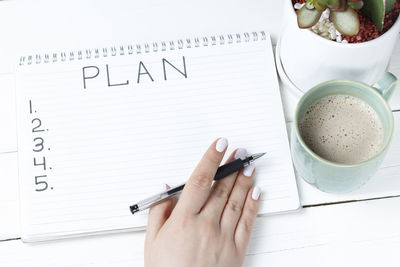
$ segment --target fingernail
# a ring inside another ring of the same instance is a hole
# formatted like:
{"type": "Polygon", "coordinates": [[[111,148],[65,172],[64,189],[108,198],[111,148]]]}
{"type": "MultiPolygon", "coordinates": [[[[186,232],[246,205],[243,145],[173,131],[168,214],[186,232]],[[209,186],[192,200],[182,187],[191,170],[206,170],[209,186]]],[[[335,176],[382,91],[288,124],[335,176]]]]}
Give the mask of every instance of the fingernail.
{"type": "Polygon", "coordinates": [[[258,200],[261,193],[261,191],[260,187],[256,186],[253,188],[252,197],[253,200],[258,200]]]}
{"type": "Polygon", "coordinates": [[[235,159],[244,159],[247,155],[247,150],[243,148],[238,148],[234,156],[235,159]]]}
{"type": "Polygon", "coordinates": [[[252,176],[255,166],[251,164],[247,166],[246,166],[243,171],[243,174],[248,177],[252,176]]]}
{"type": "Polygon", "coordinates": [[[216,144],[216,150],[219,152],[223,152],[226,148],[228,144],[228,140],[226,138],[222,137],[223,138],[219,138],[216,144]]]}

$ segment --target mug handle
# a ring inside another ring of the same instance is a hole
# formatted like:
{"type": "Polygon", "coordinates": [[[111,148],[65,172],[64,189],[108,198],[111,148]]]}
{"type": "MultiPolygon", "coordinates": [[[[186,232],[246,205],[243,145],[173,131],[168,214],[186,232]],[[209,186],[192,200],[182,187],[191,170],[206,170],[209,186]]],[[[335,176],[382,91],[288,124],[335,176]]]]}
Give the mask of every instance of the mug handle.
{"type": "Polygon", "coordinates": [[[387,100],[389,100],[392,95],[397,84],[397,78],[393,74],[389,72],[385,72],[377,82],[372,85],[372,87],[376,90],[387,100]]]}

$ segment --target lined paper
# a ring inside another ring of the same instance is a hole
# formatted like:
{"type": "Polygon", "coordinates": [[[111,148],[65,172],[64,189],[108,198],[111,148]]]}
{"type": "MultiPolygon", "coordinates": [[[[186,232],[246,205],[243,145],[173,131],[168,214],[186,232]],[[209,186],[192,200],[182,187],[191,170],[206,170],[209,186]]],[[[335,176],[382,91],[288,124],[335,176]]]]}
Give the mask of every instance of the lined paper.
{"type": "Polygon", "coordinates": [[[292,165],[271,44],[269,39],[220,45],[221,44],[170,51],[162,51],[121,56],[35,65],[19,68],[17,75],[17,111],[20,189],[21,193],[22,236],[25,241],[32,241],[107,231],[140,228],[146,225],[146,213],[131,215],[128,207],[138,201],[160,191],[165,183],[173,185],[186,181],[195,166],[211,142],[219,136],[227,137],[230,144],[226,158],[235,148],[244,147],[251,153],[267,152],[267,156],[257,162],[256,183],[263,189],[261,214],[292,210],[299,208],[299,199],[292,165]]]}

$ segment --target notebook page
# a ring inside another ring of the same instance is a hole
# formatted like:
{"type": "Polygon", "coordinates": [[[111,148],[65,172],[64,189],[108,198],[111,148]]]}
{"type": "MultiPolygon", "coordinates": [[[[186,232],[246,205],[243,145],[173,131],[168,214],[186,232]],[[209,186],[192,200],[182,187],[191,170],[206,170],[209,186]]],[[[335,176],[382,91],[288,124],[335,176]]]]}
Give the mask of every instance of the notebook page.
{"type": "Polygon", "coordinates": [[[138,201],[160,191],[164,184],[177,185],[186,180],[210,143],[218,136],[226,136],[230,143],[227,156],[237,147],[246,147],[249,153],[264,152],[269,153],[257,162],[256,182],[263,190],[261,214],[298,209],[299,201],[289,149],[270,39],[253,41],[253,40],[180,49],[127,55],[102,57],[86,60],[65,61],[20,67],[17,76],[17,94],[19,169],[21,193],[22,233],[24,240],[37,240],[59,236],[140,227],[146,224],[146,214],[131,215],[128,207],[138,201]]]}

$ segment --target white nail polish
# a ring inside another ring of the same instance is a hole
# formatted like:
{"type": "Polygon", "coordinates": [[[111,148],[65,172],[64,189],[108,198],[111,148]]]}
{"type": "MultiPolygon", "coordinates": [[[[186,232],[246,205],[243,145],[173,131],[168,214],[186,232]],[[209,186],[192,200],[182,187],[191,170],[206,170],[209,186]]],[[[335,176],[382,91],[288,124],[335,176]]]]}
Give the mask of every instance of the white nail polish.
{"type": "Polygon", "coordinates": [[[226,148],[228,144],[228,140],[225,138],[219,138],[216,144],[216,150],[219,152],[223,152],[226,148]]]}
{"type": "Polygon", "coordinates": [[[243,148],[238,148],[234,156],[235,159],[244,159],[247,155],[247,150],[243,148]]]}
{"type": "Polygon", "coordinates": [[[256,186],[255,186],[252,193],[252,199],[254,200],[258,200],[259,197],[261,193],[261,191],[260,187],[256,186]]]}
{"type": "Polygon", "coordinates": [[[248,177],[252,176],[255,166],[251,164],[247,166],[246,166],[243,171],[243,174],[248,177]]]}

